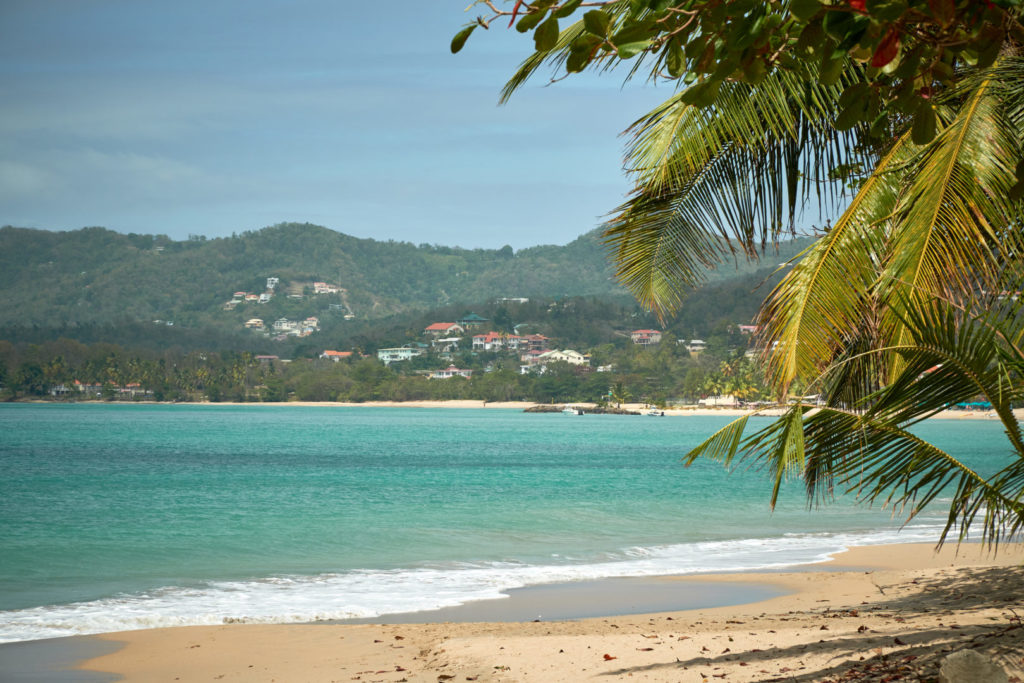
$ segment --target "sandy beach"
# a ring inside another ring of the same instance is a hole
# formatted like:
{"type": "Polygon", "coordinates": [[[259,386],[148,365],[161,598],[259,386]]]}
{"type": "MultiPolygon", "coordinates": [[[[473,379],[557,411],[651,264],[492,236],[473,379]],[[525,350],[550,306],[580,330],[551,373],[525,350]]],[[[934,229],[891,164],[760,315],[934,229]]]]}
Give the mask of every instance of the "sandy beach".
{"type": "MultiPolygon", "coordinates": [[[[350,408],[357,407],[475,409],[523,410],[541,405],[535,402],[522,401],[492,402],[477,400],[419,400],[415,401],[370,401],[357,403],[347,402],[323,402],[297,401],[266,403],[237,403],[225,402],[196,404],[203,405],[322,407],[350,408]]],[[[666,417],[707,416],[739,416],[754,413],[750,408],[706,407],[685,406],[661,410],[666,417]]],[[[997,419],[991,411],[974,410],[948,410],[935,415],[932,419],[955,419],[960,420],[997,419]]],[[[643,413],[651,408],[647,403],[624,403],[620,405],[623,410],[643,413]]],[[[758,411],[759,415],[778,416],[783,413],[783,408],[769,408],[758,411]]],[[[556,404],[577,406],[584,409],[593,407],[597,404],[585,403],[556,404]]],[[[1024,409],[1017,409],[1013,411],[1018,420],[1024,420],[1024,409]]]]}
{"type": "MultiPolygon", "coordinates": [[[[174,628],[108,634],[94,638],[122,646],[117,651],[82,663],[79,670],[117,674],[127,681],[571,681],[604,680],[687,681],[935,681],[944,656],[968,648],[998,661],[1013,681],[1024,680],[1024,545],[1003,546],[995,557],[978,545],[948,546],[936,553],[931,545],[906,544],[854,548],[821,565],[789,572],[662,578],[667,582],[714,582],[725,587],[765,583],[789,592],[767,600],[736,606],[559,621],[474,622],[447,621],[445,612],[423,616],[435,623],[268,625],[234,625],[174,628]]],[[[559,592],[555,586],[542,601],[551,601],[559,592]]],[[[482,603],[471,609],[495,609],[482,603]]]]}

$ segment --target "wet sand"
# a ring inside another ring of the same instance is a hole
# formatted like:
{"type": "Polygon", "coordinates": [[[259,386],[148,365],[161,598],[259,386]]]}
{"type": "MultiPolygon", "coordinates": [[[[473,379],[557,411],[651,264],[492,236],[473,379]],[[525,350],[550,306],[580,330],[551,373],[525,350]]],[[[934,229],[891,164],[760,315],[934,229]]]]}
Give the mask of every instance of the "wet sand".
{"type": "Polygon", "coordinates": [[[928,544],[857,547],[810,571],[709,575],[657,579],[683,584],[700,593],[709,582],[742,596],[754,583],[774,587],[778,596],[742,605],[674,609],[670,602],[636,598],[647,614],[622,614],[622,604],[631,602],[629,580],[597,582],[589,588],[569,585],[524,590],[503,603],[525,607],[527,617],[541,605],[578,618],[502,621],[485,613],[495,606],[476,605],[486,622],[455,620],[450,612],[432,616],[450,621],[426,623],[347,624],[235,625],[159,629],[96,636],[96,640],[122,645],[118,651],[81,663],[82,670],[114,673],[129,681],[524,681],[642,680],[654,681],[923,681],[935,678],[943,656],[960,649],[974,649],[998,661],[1010,676],[1024,677],[1024,546],[1003,546],[995,558],[978,545],[948,546],[938,553],[928,544]],[[603,608],[607,616],[582,618],[603,608]]]}

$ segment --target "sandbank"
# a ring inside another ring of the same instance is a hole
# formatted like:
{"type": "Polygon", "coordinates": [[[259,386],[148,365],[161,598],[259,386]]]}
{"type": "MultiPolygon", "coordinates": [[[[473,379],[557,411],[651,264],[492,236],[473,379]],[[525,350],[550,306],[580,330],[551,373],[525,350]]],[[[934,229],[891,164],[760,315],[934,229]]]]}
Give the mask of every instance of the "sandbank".
{"type": "Polygon", "coordinates": [[[937,553],[929,543],[854,548],[811,570],[666,578],[662,581],[716,583],[727,588],[766,584],[786,593],[760,602],[669,612],[551,621],[405,623],[375,624],[239,625],[173,628],[108,634],[94,638],[122,645],[118,651],[80,663],[80,670],[108,672],[129,681],[515,681],[587,681],[628,680],[701,682],[934,680],[943,657],[966,647],[997,660],[1011,677],[1024,678],[1024,545],[1004,545],[995,557],[979,545],[947,546],[937,553]]]}

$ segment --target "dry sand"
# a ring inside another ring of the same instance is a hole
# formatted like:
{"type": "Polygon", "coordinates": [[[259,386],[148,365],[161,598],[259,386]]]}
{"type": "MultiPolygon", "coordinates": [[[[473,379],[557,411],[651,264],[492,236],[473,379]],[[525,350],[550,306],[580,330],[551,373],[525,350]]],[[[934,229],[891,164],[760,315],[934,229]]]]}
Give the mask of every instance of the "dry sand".
{"type": "Polygon", "coordinates": [[[121,650],[83,663],[82,669],[120,673],[126,681],[253,681],[257,682],[382,681],[596,681],[619,680],[723,682],[764,681],[935,681],[941,659],[954,650],[975,649],[999,661],[1013,680],[1024,681],[1024,546],[1004,546],[994,558],[977,545],[949,546],[936,555],[931,545],[857,547],[810,571],[689,578],[727,583],[761,581],[784,586],[793,593],[758,603],[713,609],[554,622],[393,624],[389,625],[235,625],[177,628],[110,634],[98,638],[123,643],[121,650]]]}

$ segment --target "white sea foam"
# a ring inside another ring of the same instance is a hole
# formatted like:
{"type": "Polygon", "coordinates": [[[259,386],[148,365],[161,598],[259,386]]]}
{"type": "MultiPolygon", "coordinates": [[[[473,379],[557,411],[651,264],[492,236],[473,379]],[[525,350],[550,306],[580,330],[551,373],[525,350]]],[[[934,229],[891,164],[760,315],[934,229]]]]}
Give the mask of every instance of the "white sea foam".
{"type": "Polygon", "coordinates": [[[770,538],[717,541],[625,549],[601,561],[581,563],[553,557],[551,563],[535,565],[512,562],[451,565],[392,570],[363,570],[312,576],[280,576],[245,581],[211,582],[198,588],[171,587],[91,601],[0,612],[0,642],[184,625],[209,625],[235,622],[256,623],[288,623],[370,617],[403,612],[427,611],[480,600],[504,597],[503,591],[528,585],[628,576],[646,576],[774,569],[823,561],[850,546],[928,541],[936,539],[940,526],[924,523],[902,529],[866,532],[793,534],[770,538]]]}

